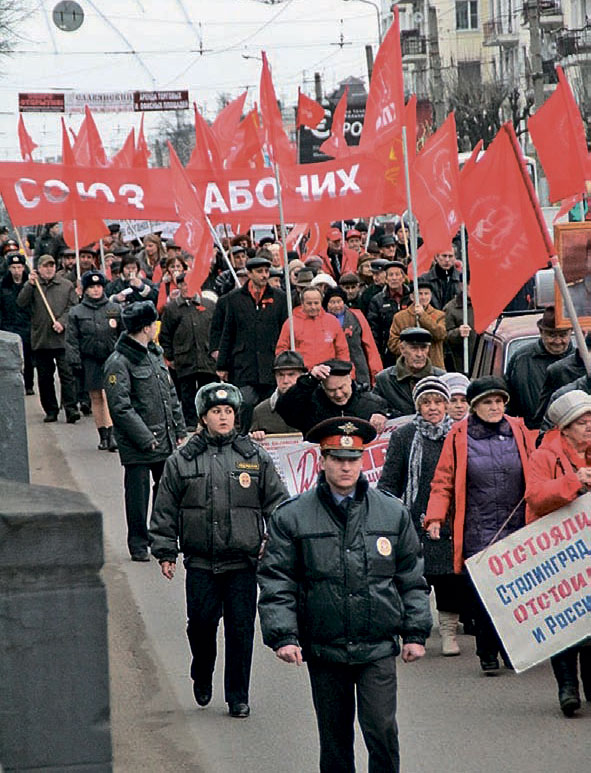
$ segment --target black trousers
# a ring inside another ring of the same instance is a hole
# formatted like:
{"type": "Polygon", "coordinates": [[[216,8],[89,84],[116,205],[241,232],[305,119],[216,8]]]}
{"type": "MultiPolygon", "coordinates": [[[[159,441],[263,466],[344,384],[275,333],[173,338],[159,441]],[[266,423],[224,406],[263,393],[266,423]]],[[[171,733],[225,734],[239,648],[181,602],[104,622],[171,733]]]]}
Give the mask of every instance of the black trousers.
{"type": "Polygon", "coordinates": [[[482,660],[494,660],[500,653],[507,664],[508,658],[501,641],[489,615],[473,583],[469,580],[469,585],[467,593],[467,598],[469,614],[474,622],[474,633],[476,640],[476,654],[482,660]]]}
{"type": "Polygon", "coordinates": [[[66,361],[65,349],[36,349],[34,353],[34,362],[37,370],[40,402],[46,414],[59,414],[60,405],[57,400],[54,383],[55,368],[57,367],[61,393],[61,402],[67,414],[77,410],[76,382],[71,370],[66,361]]]}
{"type": "Polygon", "coordinates": [[[23,370],[24,384],[26,391],[34,388],[34,371],[33,356],[31,346],[30,337],[21,337],[23,349],[23,358],[24,366],[23,370]]]}
{"type": "Polygon", "coordinates": [[[229,704],[249,702],[249,685],[252,659],[257,591],[255,567],[216,573],[202,569],[187,567],[186,578],[187,613],[188,622],[187,633],[192,654],[191,677],[196,684],[207,688],[211,683],[217,652],[217,627],[223,615],[225,648],[224,683],[225,701],[229,704]]]}
{"type": "Polygon", "coordinates": [[[436,600],[436,607],[438,611],[454,613],[460,613],[464,611],[465,605],[465,576],[457,574],[430,574],[425,576],[428,583],[433,587],[436,600]]]}
{"type": "Polygon", "coordinates": [[[355,773],[354,750],[354,723],[357,698],[357,714],[368,752],[368,773],[398,773],[400,769],[398,731],[396,720],[396,690],[397,686],[395,657],[394,655],[365,664],[351,665],[311,659],[308,666],[320,738],[320,773],[355,773]]]}
{"type": "Polygon", "coordinates": [[[148,464],[132,464],[124,465],[124,489],[125,509],[127,524],[127,543],[130,554],[146,551],[149,544],[148,529],[147,525],[150,496],[150,476],[153,480],[152,491],[152,503],[156,498],[159,482],[164,468],[165,460],[148,464]]]}

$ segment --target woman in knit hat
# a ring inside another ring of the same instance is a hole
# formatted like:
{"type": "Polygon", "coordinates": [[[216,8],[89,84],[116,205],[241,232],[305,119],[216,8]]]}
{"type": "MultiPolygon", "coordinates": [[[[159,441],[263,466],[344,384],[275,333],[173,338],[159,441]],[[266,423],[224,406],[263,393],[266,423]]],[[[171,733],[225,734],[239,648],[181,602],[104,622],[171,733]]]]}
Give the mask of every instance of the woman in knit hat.
{"type": "MultiPolygon", "coordinates": [[[[440,539],[444,523],[451,523],[454,551],[454,571],[458,574],[465,574],[463,561],[522,527],[526,523],[525,490],[525,472],[529,456],[534,449],[536,433],[527,429],[522,419],[504,415],[509,396],[504,379],[494,376],[484,376],[469,384],[466,395],[470,408],[468,421],[457,421],[446,438],[439,462],[432,481],[425,525],[432,539],[440,539]]],[[[475,621],[476,649],[483,673],[493,674],[499,670],[499,652],[509,668],[510,664],[491,620],[475,589],[470,586],[471,615],[475,621]]]]}
{"type": "Polygon", "coordinates": [[[402,499],[409,509],[417,532],[423,543],[425,563],[425,576],[434,589],[438,611],[442,655],[449,656],[461,654],[456,637],[460,609],[461,581],[453,572],[453,555],[450,529],[446,527],[441,540],[431,541],[425,533],[423,523],[430,492],[430,486],[447,434],[453,425],[453,421],[447,414],[450,397],[449,390],[440,376],[429,376],[418,381],[412,393],[417,412],[412,421],[392,432],[378,488],[389,492],[402,499]]]}
{"type": "MultiPolygon", "coordinates": [[[[550,404],[547,414],[555,428],[546,432],[540,445],[533,453],[530,459],[528,481],[525,497],[534,518],[542,517],[566,505],[591,490],[591,396],[581,390],[572,390],[564,394],[550,404]]],[[[581,707],[577,666],[577,660],[580,655],[581,678],[586,699],[591,702],[591,639],[587,639],[587,646],[571,647],[550,658],[557,684],[560,707],[565,716],[570,717],[581,707]]]]}

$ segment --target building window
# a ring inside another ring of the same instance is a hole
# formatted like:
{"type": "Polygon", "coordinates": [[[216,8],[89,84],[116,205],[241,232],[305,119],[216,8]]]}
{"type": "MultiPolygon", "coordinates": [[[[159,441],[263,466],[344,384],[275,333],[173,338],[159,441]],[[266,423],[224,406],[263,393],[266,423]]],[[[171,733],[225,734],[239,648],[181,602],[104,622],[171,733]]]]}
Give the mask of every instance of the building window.
{"type": "Polygon", "coordinates": [[[478,30],[478,4],[477,0],[456,0],[456,30],[478,30]]]}

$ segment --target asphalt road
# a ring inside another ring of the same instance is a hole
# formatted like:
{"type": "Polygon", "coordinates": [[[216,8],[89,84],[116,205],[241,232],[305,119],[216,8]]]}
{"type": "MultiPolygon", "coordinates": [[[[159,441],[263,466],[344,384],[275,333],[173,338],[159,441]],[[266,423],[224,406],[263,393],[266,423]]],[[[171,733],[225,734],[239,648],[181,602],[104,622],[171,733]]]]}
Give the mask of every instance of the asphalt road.
{"type": "MultiPolygon", "coordinates": [[[[189,653],[185,635],[183,571],[170,583],[161,577],[157,563],[137,564],[130,561],[126,550],[122,490],[122,472],[117,455],[95,450],[98,437],[90,417],[73,426],[62,423],[44,425],[36,397],[27,398],[32,482],[74,488],[85,492],[104,515],[105,561],[103,576],[108,591],[112,729],[116,772],[125,773],[185,771],[212,773],[309,773],[317,770],[318,744],[306,669],[286,666],[264,647],[257,631],[251,689],[251,716],[247,721],[228,718],[222,692],[221,667],[215,673],[213,702],[204,710],[194,704],[189,676],[189,653]]],[[[448,659],[438,655],[439,639],[436,630],[428,643],[426,657],[419,663],[399,665],[399,720],[403,773],[496,773],[500,771],[525,773],[588,772],[591,730],[591,704],[586,704],[577,718],[563,719],[557,704],[554,682],[547,662],[519,676],[506,671],[493,678],[480,675],[472,637],[460,637],[462,656],[448,659]]],[[[367,771],[363,742],[359,734],[357,751],[358,771],[367,771]]],[[[224,645],[220,631],[220,655],[224,645]]]]}

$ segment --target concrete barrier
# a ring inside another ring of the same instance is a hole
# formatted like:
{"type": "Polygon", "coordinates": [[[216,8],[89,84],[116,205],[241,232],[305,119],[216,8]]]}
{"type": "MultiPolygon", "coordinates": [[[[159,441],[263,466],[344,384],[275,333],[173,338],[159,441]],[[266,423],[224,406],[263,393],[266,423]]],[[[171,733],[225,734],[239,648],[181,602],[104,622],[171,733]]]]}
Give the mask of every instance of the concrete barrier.
{"type": "Polygon", "coordinates": [[[29,473],[28,450],[25,415],[22,346],[20,337],[15,334],[0,330],[0,477],[26,482],[30,480],[29,473]]]}
{"type": "Polygon", "coordinates": [[[0,481],[0,764],[6,772],[32,773],[41,769],[47,773],[110,773],[112,769],[110,726],[106,592],[99,574],[103,563],[102,516],[84,495],[66,490],[11,481],[0,481]]]}

